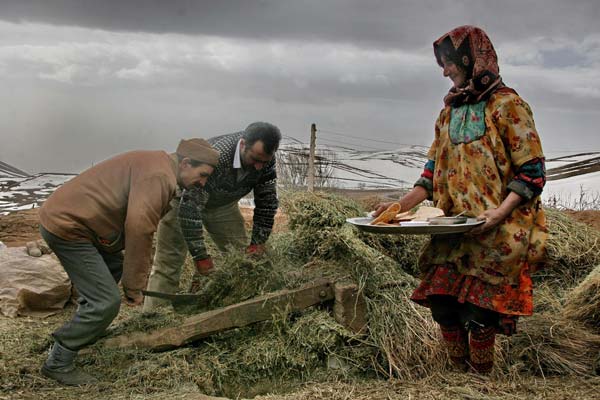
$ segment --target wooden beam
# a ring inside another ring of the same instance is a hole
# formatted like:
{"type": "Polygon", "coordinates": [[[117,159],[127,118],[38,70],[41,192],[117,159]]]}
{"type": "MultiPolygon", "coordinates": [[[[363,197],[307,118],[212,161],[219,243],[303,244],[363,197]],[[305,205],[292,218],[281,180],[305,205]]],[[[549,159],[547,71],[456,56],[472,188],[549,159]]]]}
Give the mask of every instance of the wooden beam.
{"type": "Polygon", "coordinates": [[[334,316],[337,322],[343,325],[354,333],[363,333],[366,329],[368,320],[367,317],[367,306],[364,297],[355,284],[348,284],[336,283],[334,286],[335,299],[334,308],[334,316]]]}
{"type": "Polygon", "coordinates": [[[274,314],[284,312],[295,312],[326,301],[333,300],[335,296],[331,282],[327,280],[318,280],[302,288],[290,290],[284,290],[267,294],[241,303],[196,315],[186,319],[179,325],[147,333],[141,333],[126,334],[104,340],[104,347],[117,348],[131,347],[148,349],[158,351],[172,349],[226,330],[245,326],[257,322],[271,319],[274,314]]]}

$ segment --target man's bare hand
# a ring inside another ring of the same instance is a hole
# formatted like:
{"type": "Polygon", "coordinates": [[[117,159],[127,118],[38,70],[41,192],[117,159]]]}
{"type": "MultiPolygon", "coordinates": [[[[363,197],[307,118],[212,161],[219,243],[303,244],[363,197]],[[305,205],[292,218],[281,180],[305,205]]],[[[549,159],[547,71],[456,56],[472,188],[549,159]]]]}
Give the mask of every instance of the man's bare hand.
{"type": "Polygon", "coordinates": [[[141,291],[142,290],[139,290],[123,288],[125,301],[127,305],[132,306],[137,306],[142,304],[144,299],[144,297],[141,291]]]}

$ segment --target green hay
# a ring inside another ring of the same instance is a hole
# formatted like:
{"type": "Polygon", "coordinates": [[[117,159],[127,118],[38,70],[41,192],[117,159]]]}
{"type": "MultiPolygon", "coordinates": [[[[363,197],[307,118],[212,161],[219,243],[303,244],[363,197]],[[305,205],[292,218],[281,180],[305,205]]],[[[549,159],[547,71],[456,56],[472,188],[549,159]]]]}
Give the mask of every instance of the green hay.
{"type": "Polygon", "coordinates": [[[114,324],[112,328],[109,329],[109,335],[114,336],[137,332],[147,332],[158,329],[179,324],[183,321],[184,317],[170,312],[166,309],[159,309],[159,310],[147,313],[135,314],[127,319],[114,324]]]}
{"type": "Polygon", "coordinates": [[[402,269],[411,275],[417,277],[420,273],[418,266],[418,261],[422,248],[429,242],[429,236],[425,235],[386,235],[366,233],[360,233],[361,240],[371,247],[393,259],[398,265],[402,269]]]}
{"type": "Polygon", "coordinates": [[[283,203],[292,224],[296,239],[295,246],[311,250],[302,252],[300,248],[293,254],[303,254],[308,257],[328,260],[327,266],[340,265],[345,266],[345,278],[349,276],[351,281],[357,284],[364,295],[367,303],[369,316],[369,330],[365,342],[377,349],[378,357],[373,362],[373,367],[384,376],[406,378],[425,375],[441,368],[445,356],[440,352],[436,331],[428,311],[424,309],[417,310],[409,298],[417,283],[416,279],[402,270],[395,261],[363,241],[355,228],[342,222],[348,217],[360,215],[360,207],[349,200],[334,195],[321,193],[311,194],[306,193],[300,196],[294,196],[292,203],[283,203]],[[339,212],[338,217],[333,216],[335,211],[339,212]]]}
{"type": "Polygon", "coordinates": [[[213,309],[241,302],[285,287],[285,283],[282,270],[276,266],[268,259],[264,257],[256,259],[252,259],[239,252],[229,252],[218,259],[216,271],[202,281],[201,288],[197,294],[202,295],[206,302],[204,306],[208,309],[213,309]]]}
{"type": "Polygon", "coordinates": [[[312,309],[300,315],[283,314],[272,322],[267,322],[217,335],[193,346],[162,353],[154,353],[130,350],[116,350],[98,348],[98,352],[85,361],[97,371],[104,371],[103,380],[112,382],[120,387],[136,388],[138,394],[146,395],[166,390],[174,390],[183,385],[195,385],[202,393],[235,397],[242,393],[246,396],[267,392],[266,388],[289,389],[310,377],[343,377],[365,375],[365,370],[360,368],[373,357],[371,349],[351,344],[353,335],[335,321],[328,313],[318,309],[312,309]],[[327,369],[328,360],[333,357],[345,361],[343,369],[327,369]]]}

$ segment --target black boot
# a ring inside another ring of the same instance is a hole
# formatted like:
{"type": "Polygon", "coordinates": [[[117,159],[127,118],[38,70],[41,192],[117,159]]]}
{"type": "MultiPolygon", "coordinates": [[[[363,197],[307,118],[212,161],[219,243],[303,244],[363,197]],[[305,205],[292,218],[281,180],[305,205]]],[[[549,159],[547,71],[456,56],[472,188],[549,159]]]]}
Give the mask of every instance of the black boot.
{"type": "Polygon", "coordinates": [[[55,341],[50,351],[47,359],[40,371],[42,375],[55,380],[64,385],[75,386],[93,384],[98,383],[97,379],[75,367],[73,362],[78,352],[67,349],[55,341]]]}

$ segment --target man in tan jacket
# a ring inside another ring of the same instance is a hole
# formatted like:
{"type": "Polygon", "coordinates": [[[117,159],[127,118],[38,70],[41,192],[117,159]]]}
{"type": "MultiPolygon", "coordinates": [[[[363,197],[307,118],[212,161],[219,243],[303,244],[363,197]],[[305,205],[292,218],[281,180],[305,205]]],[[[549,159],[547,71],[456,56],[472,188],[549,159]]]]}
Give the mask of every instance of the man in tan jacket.
{"type": "Polygon", "coordinates": [[[120,309],[121,297],[117,284],[121,279],[125,301],[130,305],[140,305],[143,300],[142,289],[146,287],[148,271],[151,265],[152,238],[160,219],[169,209],[169,203],[176,193],[177,187],[189,189],[195,186],[203,186],[218,162],[219,152],[203,139],[181,140],[175,155],[161,151],[133,151],[116,156],[85,171],[62,186],[49,197],[40,210],[40,233],[58,257],[79,294],[78,307],[72,319],[52,334],[55,341],[40,373],[64,384],[75,385],[94,383],[95,378],[76,368],[73,362],[78,351],[101,337],[120,309]]]}

